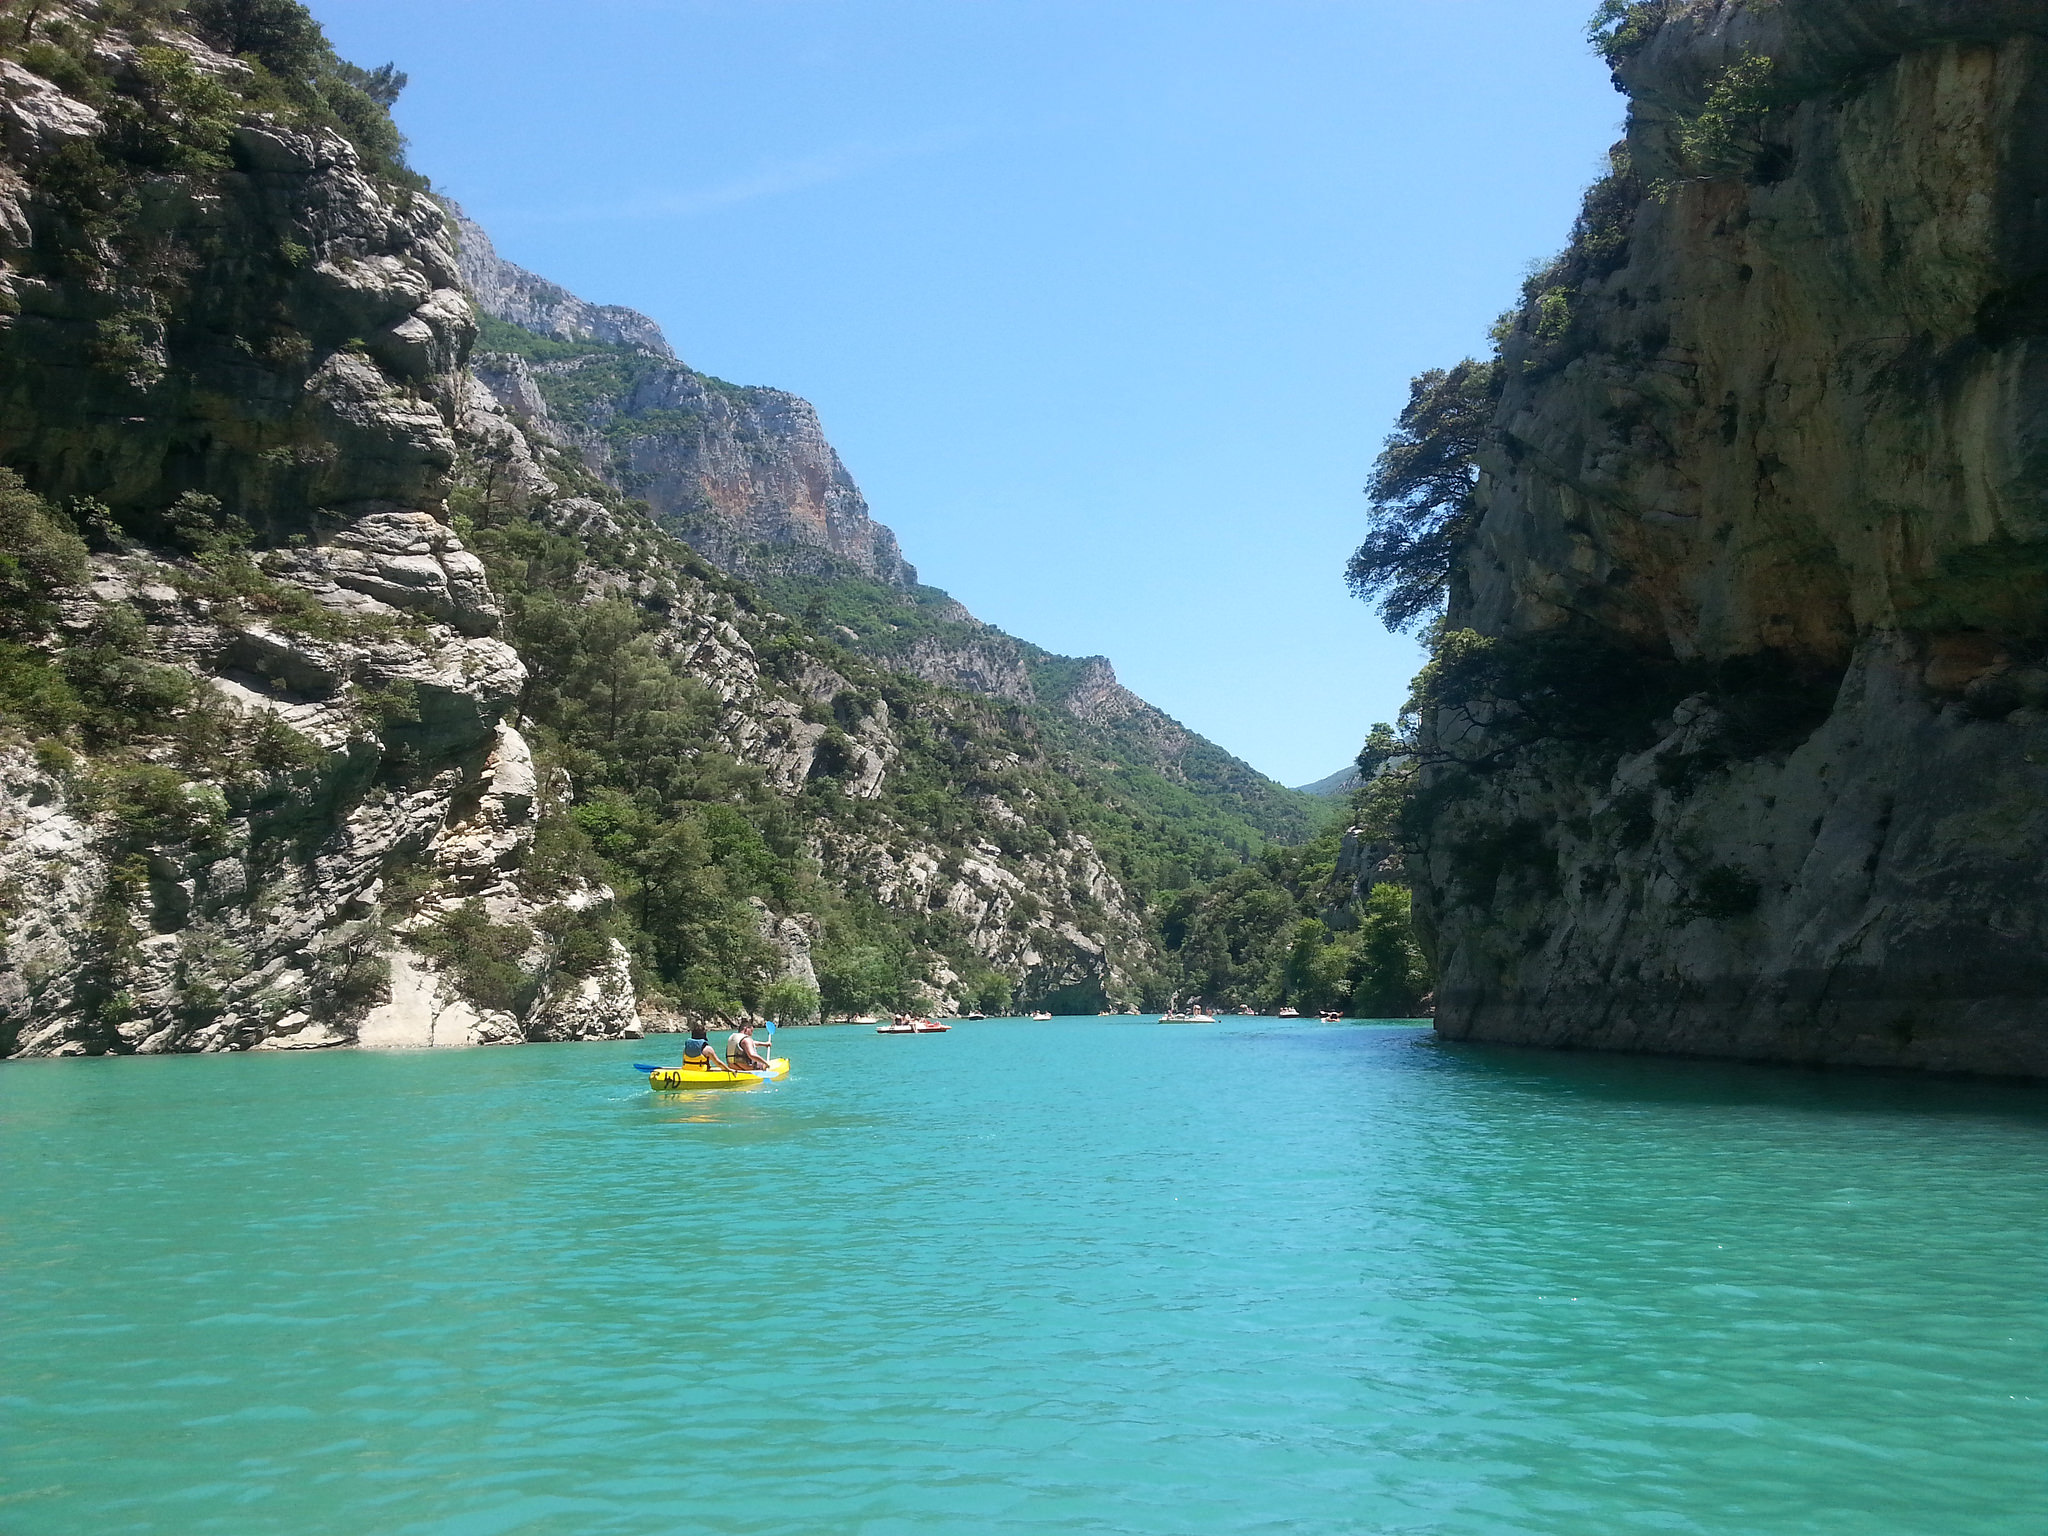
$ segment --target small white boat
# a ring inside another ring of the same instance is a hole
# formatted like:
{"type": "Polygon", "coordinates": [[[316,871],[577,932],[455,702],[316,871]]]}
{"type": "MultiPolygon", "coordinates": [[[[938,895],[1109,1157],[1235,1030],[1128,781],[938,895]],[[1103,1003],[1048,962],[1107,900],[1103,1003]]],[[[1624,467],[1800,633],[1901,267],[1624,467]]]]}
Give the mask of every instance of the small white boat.
{"type": "Polygon", "coordinates": [[[1276,1017],[1286,1019],[1293,1019],[1301,1017],[1298,1011],[1292,1007],[1283,1007],[1278,1010],[1276,1017]]]}
{"type": "Polygon", "coordinates": [[[1160,1022],[1166,1024],[1212,1024],[1217,1021],[1214,1016],[1200,1012],[1190,1012],[1184,1013],[1170,1012],[1161,1016],[1160,1022]]]}
{"type": "Polygon", "coordinates": [[[1027,1016],[1033,1021],[1050,1021],[1054,1017],[1049,1012],[1039,1011],[1034,1011],[1027,1016]]]}
{"type": "Polygon", "coordinates": [[[875,1033],[889,1035],[899,1035],[949,1032],[950,1025],[928,1019],[909,1019],[899,1022],[894,1022],[877,1028],[875,1033]]]}

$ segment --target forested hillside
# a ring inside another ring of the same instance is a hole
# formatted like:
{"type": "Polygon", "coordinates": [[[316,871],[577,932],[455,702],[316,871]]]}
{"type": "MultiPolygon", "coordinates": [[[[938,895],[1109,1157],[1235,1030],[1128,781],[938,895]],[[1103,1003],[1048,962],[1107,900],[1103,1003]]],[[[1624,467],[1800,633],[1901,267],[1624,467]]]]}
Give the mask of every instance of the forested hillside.
{"type": "MultiPolygon", "coordinates": [[[[527,273],[477,273],[477,252],[406,164],[388,112],[404,76],[345,64],[291,0],[78,0],[0,17],[0,463],[0,1048],[38,1054],[485,1043],[627,1034],[689,1014],[1154,1003],[1196,989],[1250,998],[1293,985],[1248,933],[1247,870],[1324,912],[1320,853],[1269,853],[1319,830],[1309,801],[1279,788],[1122,690],[1102,659],[1061,659],[999,634],[919,585],[795,397],[725,385],[683,368],[644,316],[587,304],[527,273]]],[[[1364,971],[1326,958],[1317,973],[1354,985],[1364,971]]]]}

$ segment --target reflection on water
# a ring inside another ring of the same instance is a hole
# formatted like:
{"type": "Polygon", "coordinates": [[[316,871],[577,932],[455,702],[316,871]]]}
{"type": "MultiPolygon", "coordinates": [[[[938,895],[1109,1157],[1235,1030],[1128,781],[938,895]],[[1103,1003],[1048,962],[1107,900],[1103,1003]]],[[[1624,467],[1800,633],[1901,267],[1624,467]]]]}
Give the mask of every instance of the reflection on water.
{"type": "Polygon", "coordinates": [[[2048,1097],[2015,1086],[1445,1045],[1413,1025],[1227,1018],[1200,1030],[1129,1018],[965,1024],[909,1047],[863,1030],[789,1030],[790,1077],[743,1093],[652,1094],[630,1064],[647,1043],[440,1053],[10,1064],[0,1071],[0,1526],[9,1535],[672,1532],[1586,1533],[1646,1529],[1728,1536],[2031,1536],[2048,1526],[2048,1097]]]}

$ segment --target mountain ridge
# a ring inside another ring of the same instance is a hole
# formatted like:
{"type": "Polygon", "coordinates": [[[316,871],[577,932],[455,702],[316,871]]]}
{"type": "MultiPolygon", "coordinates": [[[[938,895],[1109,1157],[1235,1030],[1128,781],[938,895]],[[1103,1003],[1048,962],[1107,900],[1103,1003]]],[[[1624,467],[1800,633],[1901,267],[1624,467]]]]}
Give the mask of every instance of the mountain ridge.
{"type": "Polygon", "coordinates": [[[484,332],[471,369],[527,432],[578,450],[587,466],[720,568],[755,582],[771,597],[871,658],[935,684],[1053,711],[1051,726],[1071,746],[1156,773],[1198,794],[1214,793],[1230,801],[1261,834],[1299,842],[1313,831],[1314,815],[1287,790],[1122,686],[1108,657],[1063,658],[985,623],[947,593],[921,584],[887,526],[876,521],[805,400],[765,387],[731,385],[689,369],[653,321],[631,310],[589,304],[562,287],[499,258],[485,231],[445,199],[460,233],[464,279],[483,316],[484,332]]]}

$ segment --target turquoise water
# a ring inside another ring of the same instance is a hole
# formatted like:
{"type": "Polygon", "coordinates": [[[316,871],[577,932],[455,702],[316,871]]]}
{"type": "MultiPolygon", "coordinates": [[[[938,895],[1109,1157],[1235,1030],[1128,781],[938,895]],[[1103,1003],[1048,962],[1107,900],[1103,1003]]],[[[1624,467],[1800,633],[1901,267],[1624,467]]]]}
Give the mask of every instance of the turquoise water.
{"type": "Polygon", "coordinates": [[[17,1063],[0,1068],[0,1530],[5,1536],[768,1533],[1712,1533],[1716,1536],[2037,1536],[2048,1527],[2048,1095],[2022,1088],[1446,1047],[1416,1029],[1228,1019],[1213,1028],[1067,1019],[963,1025],[945,1037],[883,1038],[859,1029],[787,1031],[791,1079],[748,1093],[652,1096],[628,1064],[675,1054],[674,1040],[485,1051],[17,1063]]]}

